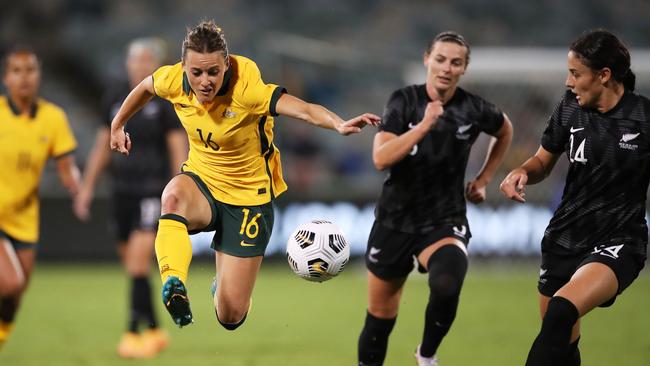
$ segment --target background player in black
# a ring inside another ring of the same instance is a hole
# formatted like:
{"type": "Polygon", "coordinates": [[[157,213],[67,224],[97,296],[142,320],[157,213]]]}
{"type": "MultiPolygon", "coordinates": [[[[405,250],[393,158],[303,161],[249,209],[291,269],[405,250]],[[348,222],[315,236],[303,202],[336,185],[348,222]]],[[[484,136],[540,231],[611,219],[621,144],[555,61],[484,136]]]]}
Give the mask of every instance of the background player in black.
{"type": "Polygon", "coordinates": [[[408,86],[393,93],[388,102],[373,147],[373,162],[379,170],[389,169],[376,210],[376,219],[368,241],[366,260],[368,270],[368,310],[364,327],[359,338],[358,349],[359,365],[382,365],[386,353],[388,338],[396,319],[403,286],[413,266],[413,256],[417,257],[421,269],[429,272],[430,298],[426,309],[423,341],[415,355],[419,365],[436,365],[435,352],[454,320],[461,287],[467,268],[466,246],[471,235],[466,220],[465,195],[470,202],[479,203],[485,199],[485,190],[510,143],[512,136],[511,122],[493,105],[457,86],[460,78],[465,72],[469,61],[470,49],[463,37],[454,32],[444,32],[435,37],[424,54],[424,65],[427,70],[426,84],[408,86]],[[491,142],[485,163],[478,175],[464,188],[464,175],[471,146],[482,131],[495,137],[491,142]]]}
{"type": "Polygon", "coordinates": [[[127,132],[141,142],[132,149],[131,158],[112,155],[109,147],[110,133],[110,123],[131,89],[160,66],[164,61],[166,48],[163,41],[155,38],[136,39],[128,47],[126,66],[130,84],[121,85],[106,96],[103,124],[98,130],[95,145],[89,157],[84,176],[84,183],[75,203],[75,213],[83,220],[87,220],[96,182],[104,169],[111,163],[114,223],[117,229],[119,255],[132,281],[131,288],[128,328],[118,346],[118,355],[129,358],[150,358],[168,345],[168,335],[159,329],[152,305],[150,284],[148,279],[153,252],[156,226],[160,210],[160,198],[162,191],[172,172],[177,172],[187,156],[187,144],[185,134],[170,104],[156,98],[133,117],[138,121],[130,126],[127,132]],[[139,322],[148,327],[144,333],[138,333],[139,322]]]}
{"type": "Polygon", "coordinates": [[[580,334],[580,318],[597,306],[610,306],[618,295],[637,277],[645,262],[648,232],[645,217],[646,194],[650,177],[650,102],[647,98],[634,94],[635,76],[631,70],[629,52],[616,36],[606,31],[599,30],[587,33],[572,43],[568,55],[568,73],[566,85],[569,89],[556,108],[548,123],[538,151],[520,167],[512,171],[501,184],[501,189],[508,198],[524,203],[524,185],[539,183],[550,173],[561,154],[566,152],[570,165],[562,200],[547,228],[542,243],[542,261],[539,284],[541,314],[543,318],[541,330],[531,347],[526,365],[580,365],[580,356],[577,345],[580,334]]]}

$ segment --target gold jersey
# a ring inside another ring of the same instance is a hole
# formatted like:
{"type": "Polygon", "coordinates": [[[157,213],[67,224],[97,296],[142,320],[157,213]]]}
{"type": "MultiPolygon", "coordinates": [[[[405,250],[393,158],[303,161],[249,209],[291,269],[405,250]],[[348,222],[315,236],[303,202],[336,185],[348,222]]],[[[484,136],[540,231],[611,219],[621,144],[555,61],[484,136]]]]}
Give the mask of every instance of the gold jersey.
{"type": "Polygon", "coordinates": [[[171,102],[188,136],[190,144],[189,156],[182,170],[195,173],[205,182],[214,197],[221,202],[236,205],[259,205],[268,203],[287,189],[282,176],[280,153],[273,143],[273,132],[275,109],[278,100],[285,89],[276,85],[263,83],[258,66],[251,60],[242,56],[230,55],[230,68],[224,74],[224,83],[212,102],[205,104],[199,102],[191,89],[181,63],[159,68],[153,75],[154,90],[157,95],[171,102]]]}
{"type": "Polygon", "coordinates": [[[72,152],[76,147],[76,141],[68,123],[66,115],[62,109],[55,105],[42,99],[37,100],[29,115],[21,115],[11,101],[6,96],[0,96],[0,160],[2,164],[2,174],[0,174],[0,231],[20,241],[32,243],[38,242],[39,212],[38,187],[44,166],[50,157],[60,157],[72,152]]]}

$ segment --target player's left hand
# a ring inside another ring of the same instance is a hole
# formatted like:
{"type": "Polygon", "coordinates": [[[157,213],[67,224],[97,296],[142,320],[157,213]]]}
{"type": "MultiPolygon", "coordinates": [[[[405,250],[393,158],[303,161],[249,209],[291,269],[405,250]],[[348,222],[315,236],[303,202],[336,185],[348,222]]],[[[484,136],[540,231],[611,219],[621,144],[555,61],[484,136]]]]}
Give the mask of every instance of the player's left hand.
{"type": "Polygon", "coordinates": [[[110,146],[111,150],[116,151],[124,155],[128,156],[131,148],[131,141],[129,133],[125,132],[124,129],[121,129],[116,131],[111,131],[110,142],[110,146]]]}
{"type": "Polygon", "coordinates": [[[370,113],[365,113],[359,116],[358,116],[346,121],[340,125],[336,126],[337,131],[343,135],[348,135],[360,132],[362,128],[367,125],[371,125],[376,126],[380,123],[381,119],[380,117],[374,114],[370,113]]]}
{"type": "Polygon", "coordinates": [[[486,200],[486,183],[479,180],[475,179],[467,183],[465,194],[468,201],[475,204],[479,204],[486,200]]]}

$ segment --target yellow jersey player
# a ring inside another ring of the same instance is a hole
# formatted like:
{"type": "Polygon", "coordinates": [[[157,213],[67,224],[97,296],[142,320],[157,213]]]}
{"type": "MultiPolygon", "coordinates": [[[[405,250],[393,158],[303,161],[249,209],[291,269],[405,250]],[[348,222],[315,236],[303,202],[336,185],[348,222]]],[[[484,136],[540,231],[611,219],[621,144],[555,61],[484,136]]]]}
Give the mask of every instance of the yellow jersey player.
{"type": "Polygon", "coordinates": [[[0,176],[0,348],[6,340],[12,328],[15,316],[33,268],[39,234],[39,210],[38,187],[45,163],[51,157],[56,158],[56,167],[60,180],[73,196],[77,191],[79,184],[79,172],[72,154],[76,147],[76,142],[63,111],[55,105],[37,97],[40,80],[40,65],[36,54],[29,49],[17,48],[8,53],[3,64],[3,81],[7,91],[7,96],[0,96],[0,159],[3,163],[3,172],[0,176]]]}
{"type": "Polygon", "coordinates": [[[223,31],[212,21],[203,21],[187,33],[182,46],[182,61],[175,65],[161,67],[132,90],[113,120],[111,127],[111,149],[128,155],[131,145],[130,137],[123,129],[128,119],[151,99],[154,94],[171,102],[189,137],[190,147],[189,157],[179,174],[168,183],[162,195],[162,206],[155,246],[163,286],[162,299],[174,322],[182,327],[193,322],[185,285],[192,252],[188,233],[215,230],[212,246],[215,251],[217,273],[213,287],[213,298],[218,322],[230,331],[238,328],[246,318],[254,285],[271,232],[274,218],[272,201],[288,188],[282,177],[279,152],[273,141],[274,116],[285,115],[306,121],[314,125],[335,130],[344,135],[360,132],[363,126],[379,124],[379,116],[367,113],[345,121],[322,106],[308,103],[288,94],[282,87],[264,83],[256,64],[250,59],[229,54],[223,31]]]}

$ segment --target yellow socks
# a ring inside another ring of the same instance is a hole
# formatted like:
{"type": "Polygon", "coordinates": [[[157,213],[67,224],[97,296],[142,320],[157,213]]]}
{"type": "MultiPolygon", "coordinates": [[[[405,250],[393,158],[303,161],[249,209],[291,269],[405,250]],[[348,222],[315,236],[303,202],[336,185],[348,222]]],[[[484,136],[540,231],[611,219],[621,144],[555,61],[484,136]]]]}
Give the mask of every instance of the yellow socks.
{"type": "Polygon", "coordinates": [[[0,349],[1,349],[4,343],[5,343],[9,336],[13,328],[13,323],[7,323],[3,321],[0,321],[0,349]]]}
{"type": "Polygon", "coordinates": [[[187,275],[192,256],[192,247],[187,228],[187,220],[181,216],[172,214],[167,214],[160,217],[158,230],[155,242],[155,250],[161,277],[163,284],[169,276],[176,276],[186,284],[187,275]]]}

